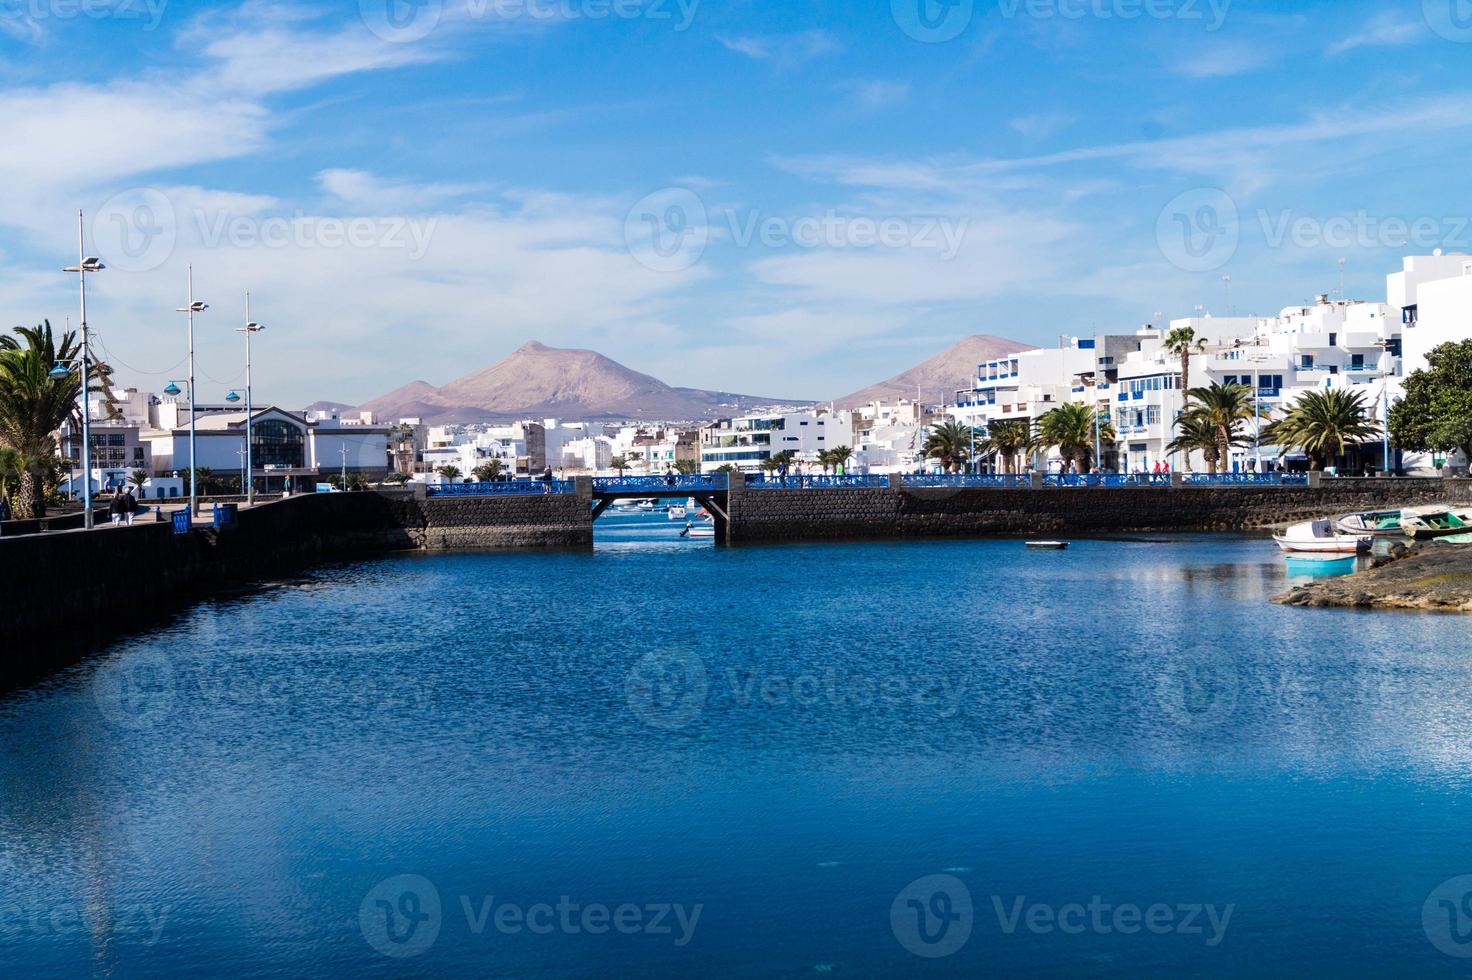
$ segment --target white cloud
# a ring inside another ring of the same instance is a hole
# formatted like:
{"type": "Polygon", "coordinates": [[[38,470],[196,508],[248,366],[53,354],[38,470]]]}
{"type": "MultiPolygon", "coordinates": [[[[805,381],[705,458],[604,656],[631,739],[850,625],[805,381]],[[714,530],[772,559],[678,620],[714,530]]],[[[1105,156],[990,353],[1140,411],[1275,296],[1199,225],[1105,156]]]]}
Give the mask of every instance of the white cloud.
{"type": "Polygon", "coordinates": [[[878,112],[898,106],[907,100],[910,92],[909,83],[879,79],[845,81],[834,88],[846,94],[853,109],[864,112],[878,112]]]}
{"type": "Polygon", "coordinates": [[[316,180],[325,192],[346,205],[380,214],[420,211],[469,194],[484,190],[486,185],[438,183],[417,184],[401,181],[389,181],[365,171],[348,169],[329,169],[317,173],[316,180]]]}
{"type": "Polygon", "coordinates": [[[1028,140],[1044,140],[1070,126],[1076,121],[1076,117],[1065,113],[1053,112],[1055,113],[1038,113],[1019,117],[1009,120],[1008,126],[1028,140]]]}
{"type": "Polygon", "coordinates": [[[1210,79],[1232,77],[1257,71],[1273,63],[1277,56],[1262,42],[1251,44],[1235,42],[1218,42],[1189,51],[1172,63],[1171,68],[1176,74],[1193,79],[1210,79]]]}
{"type": "Polygon", "coordinates": [[[796,34],[730,37],[717,37],[718,41],[729,50],[753,59],[770,62],[782,68],[796,67],[818,58],[838,53],[843,50],[843,45],[827,31],[812,30],[796,34]]]}
{"type": "Polygon", "coordinates": [[[1330,45],[1326,50],[1326,54],[1331,57],[1338,56],[1357,49],[1369,47],[1403,46],[1417,43],[1430,37],[1424,20],[1399,17],[1391,12],[1374,17],[1358,31],[1330,45]]]}

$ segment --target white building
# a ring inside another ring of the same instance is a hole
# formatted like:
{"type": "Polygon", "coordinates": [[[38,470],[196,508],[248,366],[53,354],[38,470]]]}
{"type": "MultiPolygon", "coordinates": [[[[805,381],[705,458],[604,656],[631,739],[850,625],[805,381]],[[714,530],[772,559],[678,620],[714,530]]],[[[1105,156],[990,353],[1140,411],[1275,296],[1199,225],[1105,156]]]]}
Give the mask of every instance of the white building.
{"type": "Polygon", "coordinates": [[[829,413],[824,410],[748,416],[722,420],[700,429],[700,462],[702,472],[712,472],[727,464],[748,472],[759,471],[762,463],[780,453],[791,451],[803,462],[813,462],[819,452],[846,446],[852,448],[853,438],[852,425],[847,413],[829,413]]]}

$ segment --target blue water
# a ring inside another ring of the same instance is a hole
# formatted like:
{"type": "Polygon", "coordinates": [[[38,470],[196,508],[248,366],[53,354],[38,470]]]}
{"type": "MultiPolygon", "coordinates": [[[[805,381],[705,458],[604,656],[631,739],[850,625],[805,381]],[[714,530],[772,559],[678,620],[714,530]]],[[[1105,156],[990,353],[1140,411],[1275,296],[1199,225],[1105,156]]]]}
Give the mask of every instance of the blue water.
{"type": "Polygon", "coordinates": [[[1077,542],[1067,553],[1027,553],[1016,540],[830,544],[727,549],[675,539],[680,523],[631,516],[607,518],[594,553],[409,556],[321,569],[304,578],[195,607],[151,635],[123,640],[50,682],[0,700],[0,974],[12,976],[586,976],[1179,975],[1456,974],[1467,970],[1472,867],[1472,655],[1463,618],[1285,609],[1266,601],[1287,586],[1282,559],[1267,539],[1211,535],[1077,542]]]}

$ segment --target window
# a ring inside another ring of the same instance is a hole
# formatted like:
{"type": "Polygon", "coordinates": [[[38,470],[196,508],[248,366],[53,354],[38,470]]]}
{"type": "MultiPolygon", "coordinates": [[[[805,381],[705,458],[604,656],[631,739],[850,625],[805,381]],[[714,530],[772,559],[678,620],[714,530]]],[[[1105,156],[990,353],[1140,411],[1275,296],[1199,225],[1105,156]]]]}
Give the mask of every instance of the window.
{"type": "Polygon", "coordinates": [[[1330,333],[1328,336],[1328,346],[1332,347],[1337,345],[1337,333],[1330,333]]]}
{"type": "Polygon", "coordinates": [[[1305,370],[1312,370],[1314,367],[1314,355],[1308,354],[1304,354],[1300,356],[1300,369],[1305,370]]]}
{"type": "Polygon", "coordinates": [[[1350,369],[1356,371],[1364,370],[1365,366],[1364,358],[1364,354],[1354,354],[1351,358],[1351,362],[1350,369]]]}
{"type": "Polygon", "coordinates": [[[281,419],[268,419],[254,423],[252,427],[252,444],[253,466],[282,466],[296,468],[304,467],[304,436],[302,430],[281,419]]]}

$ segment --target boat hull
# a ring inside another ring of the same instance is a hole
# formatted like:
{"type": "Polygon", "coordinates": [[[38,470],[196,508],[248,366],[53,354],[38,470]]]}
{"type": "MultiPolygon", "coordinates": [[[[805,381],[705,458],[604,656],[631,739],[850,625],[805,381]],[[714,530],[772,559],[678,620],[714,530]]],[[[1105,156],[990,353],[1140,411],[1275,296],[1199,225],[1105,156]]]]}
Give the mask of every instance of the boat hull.
{"type": "Polygon", "coordinates": [[[1365,549],[1366,545],[1365,541],[1356,537],[1346,537],[1323,539],[1292,539],[1280,535],[1273,537],[1280,549],[1286,553],[1321,554],[1344,554],[1353,555],[1365,549]]]}

